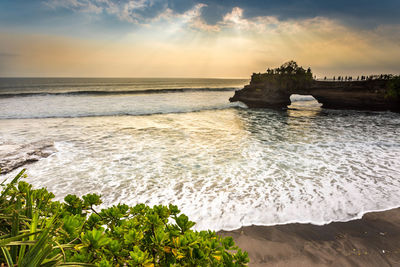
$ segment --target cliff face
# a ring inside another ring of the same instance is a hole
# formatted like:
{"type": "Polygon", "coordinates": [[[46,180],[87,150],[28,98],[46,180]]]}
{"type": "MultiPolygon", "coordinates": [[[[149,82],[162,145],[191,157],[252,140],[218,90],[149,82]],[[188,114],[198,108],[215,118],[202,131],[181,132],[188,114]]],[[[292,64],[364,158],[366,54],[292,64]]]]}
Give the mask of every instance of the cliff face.
{"type": "Polygon", "coordinates": [[[290,94],[311,95],[321,103],[323,108],[338,109],[345,109],[368,110],[383,111],[388,110],[396,112],[400,112],[400,98],[387,97],[387,86],[388,80],[375,80],[342,82],[338,81],[313,81],[302,88],[296,88],[290,84],[278,83],[271,81],[259,81],[255,82],[252,80],[249,85],[246,85],[243,89],[236,91],[234,96],[230,100],[231,102],[240,101],[251,107],[282,108],[286,108],[290,103],[290,94]]]}

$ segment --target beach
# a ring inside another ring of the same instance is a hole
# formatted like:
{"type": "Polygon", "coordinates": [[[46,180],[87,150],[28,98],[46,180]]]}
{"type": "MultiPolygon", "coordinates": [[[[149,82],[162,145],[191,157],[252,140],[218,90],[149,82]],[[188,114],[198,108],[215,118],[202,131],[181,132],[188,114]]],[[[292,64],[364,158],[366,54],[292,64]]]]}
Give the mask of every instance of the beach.
{"type": "Polygon", "coordinates": [[[334,222],[324,225],[302,224],[296,223],[272,226],[250,226],[231,231],[220,231],[219,234],[223,236],[232,236],[239,247],[249,253],[250,261],[249,266],[355,266],[400,266],[400,208],[384,211],[367,213],[360,219],[344,222],[334,222]]]}

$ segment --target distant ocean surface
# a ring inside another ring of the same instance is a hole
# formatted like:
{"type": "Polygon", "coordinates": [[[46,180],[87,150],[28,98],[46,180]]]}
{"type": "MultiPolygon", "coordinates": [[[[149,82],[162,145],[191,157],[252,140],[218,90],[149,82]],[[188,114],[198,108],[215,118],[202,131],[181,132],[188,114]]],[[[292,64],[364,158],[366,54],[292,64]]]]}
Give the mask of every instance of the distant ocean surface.
{"type": "MultiPolygon", "coordinates": [[[[121,202],[129,204],[144,203],[151,205],[174,203],[196,223],[196,229],[230,230],[246,225],[270,225],[294,222],[308,222],[319,224],[358,218],[367,211],[387,209],[400,206],[400,115],[395,113],[330,110],[321,109],[319,104],[310,96],[293,96],[290,110],[249,109],[242,103],[229,103],[228,98],[249,81],[236,79],[148,79],[47,78],[0,78],[0,164],[7,165],[18,159],[35,156],[39,160],[26,166],[29,175],[26,180],[36,187],[46,186],[59,200],[70,193],[80,195],[92,192],[101,194],[105,207],[121,202]]],[[[21,168],[0,177],[13,177],[21,168]]]]}

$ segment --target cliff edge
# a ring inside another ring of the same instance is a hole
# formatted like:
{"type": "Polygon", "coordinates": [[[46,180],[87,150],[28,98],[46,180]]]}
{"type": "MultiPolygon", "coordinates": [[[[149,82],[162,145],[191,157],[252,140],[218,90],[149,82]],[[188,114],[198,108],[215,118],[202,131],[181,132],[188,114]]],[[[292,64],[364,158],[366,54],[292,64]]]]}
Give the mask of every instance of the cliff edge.
{"type": "Polygon", "coordinates": [[[276,108],[280,109],[285,108],[291,104],[290,97],[292,94],[311,95],[321,103],[323,108],[336,109],[346,109],[400,112],[400,76],[385,76],[385,78],[381,78],[353,81],[318,81],[313,79],[310,68],[306,70],[298,66],[293,60],[277,68],[272,70],[268,69],[266,73],[254,73],[251,78],[250,84],[235,92],[234,96],[229,99],[231,102],[240,101],[244,103],[249,107],[264,108],[276,108]]]}

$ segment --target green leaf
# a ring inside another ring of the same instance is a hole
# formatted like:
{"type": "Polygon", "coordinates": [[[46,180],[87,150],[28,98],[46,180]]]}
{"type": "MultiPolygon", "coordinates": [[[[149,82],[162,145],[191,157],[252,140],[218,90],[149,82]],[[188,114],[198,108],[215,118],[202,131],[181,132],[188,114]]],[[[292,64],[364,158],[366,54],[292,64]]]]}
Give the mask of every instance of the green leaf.
{"type": "Polygon", "coordinates": [[[8,266],[14,266],[14,264],[11,256],[8,250],[6,249],[8,248],[2,247],[1,248],[4,255],[8,266]]]}
{"type": "Polygon", "coordinates": [[[84,206],[89,207],[93,206],[94,205],[98,205],[102,204],[102,202],[99,195],[95,194],[89,194],[82,196],[82,197],[84,201],[84,206]]]}
{"type": "Polygon", "coordinates": [[[26,169],[22,169],[12,181],[7,185],[5,190],[4,190],[0,196],[0,199],[4,197],[13,186],[21,177],[25,173],[26,169]]]}
{"type": "Polygon", "coordinates": [[[21,234],[17,236],[9,237],[8,238],[4,236],[0,236],[0,247],[8,246],[9,243],[12,242],[20,240],[23,238],[40,233],[42,232],[40,231],[36,231],[38,232],[23,234],[21,234]]]}

